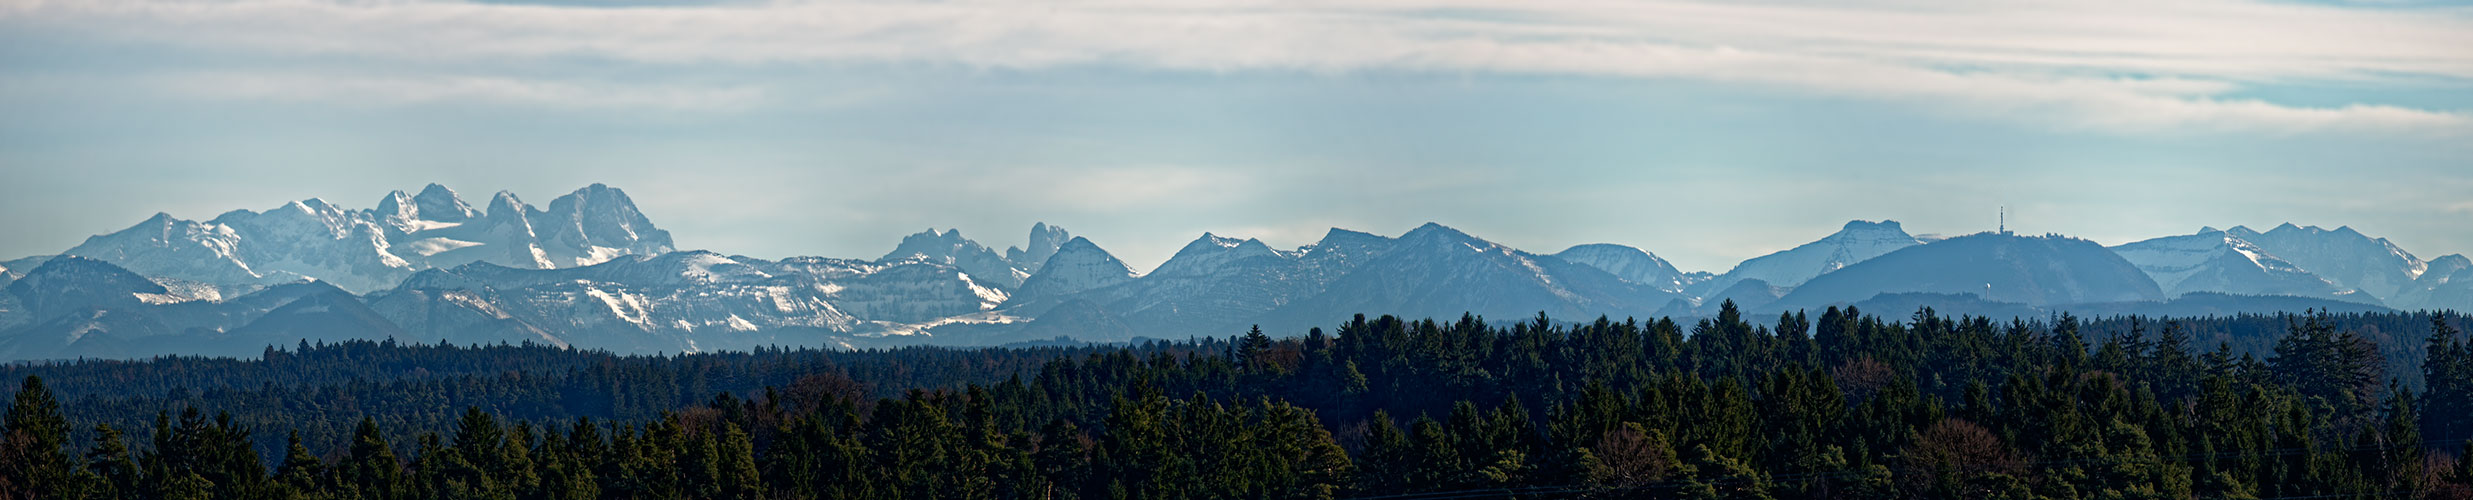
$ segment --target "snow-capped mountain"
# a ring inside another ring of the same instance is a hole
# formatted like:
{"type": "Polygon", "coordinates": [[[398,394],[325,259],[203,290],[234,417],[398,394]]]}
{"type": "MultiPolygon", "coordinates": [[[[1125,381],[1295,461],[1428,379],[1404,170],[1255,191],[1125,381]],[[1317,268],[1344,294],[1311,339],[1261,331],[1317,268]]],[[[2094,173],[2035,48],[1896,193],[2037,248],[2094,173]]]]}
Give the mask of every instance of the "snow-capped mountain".
{"type": "Polygon", "coordinates": [[[1543,313],[1564,318],[1646,316],[1680,296],[1648,285],[1627,281],[1599,269],[1549,256],[1531,254],[1478,238],[1439,224],[1428,223],[1391,241],[1389,247],[1338,277],[1319,293],[1291,302],[1263,315],[1262,326],[1298,330],[1366,311],[1389,311],[1406,316],[1451,318],[1470,312],[1502,321],[1543,313]]]}
{"type": "Polygon", "coordinates": [[[362,292],[390,288],[416,270],[483,262],[518,268],[562,268],[604,262],[621,255],[662,253],[671,250],[670,236],[644,217],[622,191],[598,183],[553,200],[548,210],[540,210],[503,191],[493,198],[486,211],[474,209],[446,188],[432,183],[417,196],[395,191],[382,198],[375,209],[347,209],[316,199],[288,203],[263,212],[236,210],[201,223],[160,214],[122,231],[96,236],[63,253],[105,260],[148,276],[206,283],[237,292],[285,282],[314,279],[362,292]]]}
{"type": "Polygon", "coordinates": [[[1336,228],[1315,244],[1291,250],[1274,249],[1258,240],[1231,238],[1205,233],[1149,274],[1136,277],[1120,263],[1091,254],[1080,264],[1063,263],[1076,249],[1068,244],[1002,312],[1038,318],[1037,323],[1057,323],[1050,315],[1064,313],[1092,322],[1087,328],[1123,328],[1146,335],[1231,335],[1256,324],[1268,329],[1300,330],[1366,311],[1453,318],[1467,312],[1500,319],[1522,318],[1544,311],[1557,317],[1644,316],[1681,296],[1647,284],[1626,280],[1600,269],[1551,256],[1529,254],[1437,224],[1426,224],[1395,239],[1336,228]],[[1068,265],[1097,267],[1099,279],[1074,279],[1075,283],[1105,282],[1070,294],[1054,295],[1033,291],[1044,280],[1075,276],[1059,273],[1068,265]]]}
{"type": "Polygon", "coordinates": [[[997,252],[950,229],[916,232],[878,260],[804,257],[769,260],[704,251],[670,251],[670,241],[619,191],[598,184],[555,199],[543,210],[503,191],[478,207],[433,184],[417,194],[392,192],[371,209],[345,209],[313,198],[263,211],[234,211],[200,223],[161,214],[121,231],[96,236],[66,253],[0,262],[0,360],[199,354],[246,356],[301,340],[386,339],[472,343],[529,342],[632,353],[708,351],[772,345],[883,346],[914,344],[987,345],[1066,336],[1084,340],[1236,334],[1253,325],[1290,333],[1362,313],[1452,319],[1466,313],[1513,321],[1543,312],[1558,319],[1711,315],[1721,301],[1764,312],[1848,304],[1895,308],[1934,304],[1984,311],[2267,311],[2302,307],[2378,308],[2375,293],[2393,307],[2473,308],[2473,260],[2455,254],[2425,263],[2389,243],[2351,231],[2283,226],[2264,234],[2243,228],[2153,239],[2107,249],[2086,240],[1987,233],[1950,238],[1911,236],[1895,221],[1854,221],[1819,241],[1743,262],[1722,276],[1682,272],[1651,252],[1614,244],[1577,245],[1552,255],[1531,254],[1431,222],[1394,238],[1335,228],[1314,244],[1283,249],[1256,240],[1203,233],[1150,273],[1140,273],[1096,244],[1043,222],[1032,227],[1026,245],[997,252]]]}
{"type": "Polygon", "coordinates": [[[2424,272],[2416,279],[2413,285],[2402,291],[2391,301],[2391,305],[2402,308],[2429,309],[2473,310],[2473,261],[2461,254],[2452,254],[2429,261],[2424,272]]]}
{"type": "MultiPolygon", "coordinates": [[[[1030,275],[1030,271],[992,250],[961,235],[956,228],[940,232],[931,229],[905,237],[897,247],[879,259],[886,262],[916,259],[955,266],[968,273],[980,284],[1008,291],[1015,289],[1030,275]]],[[[1034,227],[1031,238],[1036,242],[1041,234],[1044,223],[1034,227]]]]}
{"type": "Polygon", "coordinates": [[[552,270],[514,269],[482,263],[420,273],[397,289],[371,295],[373,308],[413,332],[434,331],[441,325],[478,324],[497,330],[540,333],[543,341],[632,352],[672,352],[746,348],[777,343],[804,343],[796,335],[879,333],[888,327],[977,313],[990,309],[1006,298],[1004,292],[979,284],[957,267],[914,259],[873,262],[838,259],[796,258],[773,261],[690,250],[655,256],[628,256],[592,266],[552,270]],[[495,324],[512,319],[522,326],[495,324]]]}
{"type": "Polygon", "coordinates": [[[1860,302],[1884,293],[1924,292],[1947,294],[1973,294],[1990,301],[2020,303],[2034,306],[2131,301],[2152,301],[2167,298],[2154,280],[2122,257],[2094,242],[2059,236],[2018,236],[2001,233],[1978,233],[1905,248],[1816,277],[1776,301],[1770,309],[1811,309],[1833,304],[1860,302]]]}
{"type": "MultiPolygon", "coordinates": [[[[2239,226],[2226,230],[2228,234],[2253,243],[2264,250],[2337,285],[2367,293],[2382,301],[2397,297],[2425,272],[2428,264],[2383,238],[2368,237],[2347,226],[2329,230],[2313,226],[2304,227],[2286,223],[2263,233],[2239,226]]],[[[2394,306],[2411,307],[2415,305],[2390,302],[2394,306]]]]}
{"type": "Polygon", "coordinates": [[[1680,292],[1690,285],[1696,284],[1695,276],[1683,272],[1653,253],[1629,246],[1599,243],[1574,246],[1552,255],[1561,259],[1598,268],[1625,280],[1645,284],[1670,292],[1680,292]]]}
{"type": "Polygon", "coordinates": [[[1150,273],[1128,282],[1074,294],[1068,303],[1088,304],[1070,312],[1069,318],[1056,318],[1059,308],[1038,315],[1042,323],[1058,323],[1074,317],[1087,322],[1104,315],[1108,319],[1086,326],[1090,328],[1121,327],[1148,335],[1225,335],[1271,319],[1266,316],[1284,305],[1321,294],[1329,284],[1391,247],[1391,238],[1333,228],[1320,243],[1291,250],[1274,249],[1256,239],[1241,240],[1205,233],[1150,273]]]}
{"type": "Polygon", "coordinates": [[[638,353],[747,349],[763,345],[843,345],[862,336],[914,333],[926,324],[1010,320],[999,315],[974,321],[1007,298],[1003,292],[976,283],[956,267],[917,260],[882,262],[811,258],[772,261],[699,252],[623,256],[601,264],[565,269],[517,269],[484,262],[418,272],[391,289],[359,297],[317,280],[276,286],[228,300],[185,300],[153,281],[103,261],[70,256],[51,260],[26,279],[13,282],[0,306],[0,358],[123,357],[180,354],[250,355],[268,344],[287,346],[298,340],[398,339],[403,341],[469,343],[527,342],[638,353]]]}
{"type": "Polygon", "coordinates": [[[2287,295],[2368,301],[2367,297],[2349,291],[2305,270],[2232,233],[2203,227],[2197,234],[2157,238],[2111,247],[2114,252],[2146,273],[2169,297],[2198,292],[2217,292],[2244,295],[2287,295]]]}
{"type": "Polygon", "coordinates": [[[1814,242],[1744,261],[1728,272],[1690,288],[1691,295],[1706,297],[1730,288],[1737,282],[1748,279],[1759,279],[1772,286],[1790,288],[1797,287],[1814,278],[1900,249],[1921,244],[1922,240],[1906,233],[1898,222],[1887,220],[1876,222],[1856,220],[1846,223],[1839,231],[1814,242]]]}

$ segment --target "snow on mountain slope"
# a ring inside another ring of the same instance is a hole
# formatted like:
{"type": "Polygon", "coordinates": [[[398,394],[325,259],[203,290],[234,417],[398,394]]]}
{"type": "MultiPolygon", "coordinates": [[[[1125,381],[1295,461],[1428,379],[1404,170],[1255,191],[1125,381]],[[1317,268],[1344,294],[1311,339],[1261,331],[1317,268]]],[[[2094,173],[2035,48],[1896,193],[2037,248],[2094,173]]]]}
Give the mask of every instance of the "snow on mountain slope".
{"type": "Polygon", "coordinates": [[[31,314],[38,318],[74,313],[93,308],[132,308],[148,304],[145,296],[166,294],[169,290],[141,275],[103,261],[79,257],[68,256],[49,260],[9,285],[6,290],[31,314]]]}
{"type": "Polygon", "coordinates": [[[1217,236],[1206,232],[1201,237],[1185,246],[1170,259],[1152,272],[1150,276],[1207,276],[1225,273],[1235,262],[1255,258],[1287,259],[1295,256],[1272,248],[1257,239],[1238,239],[1217,236]]]}
{"type": "Polygon", "coordinates": [[[2473,261],[2461,254],[2452,254],[2429,261],[2423,273],[2415,280],[2414,284],[2398,294],[2390,303],[2400,308],[2466,311],[2473,311],[2473,261]]]}
{"type": "Polygon", "coordinates": [[[1905,248],[1814,278],[1769,306],[1773,310],[1814,309],[1833,304],[1862,302],[1884,293],[1927,292],[1931,293],[1989,295],[1986,300],[2035,306],[2165,299],[2162,290],[2142,271],[2114,252],[2090,241],[2058,236],[2028,237],[1997,233],[1978,233],[1905,248]]]}
{"type": "Polygon", "coordinates": [[[1725,273],[1691,288],[1690,295],[1705,297],[1732,287],[1734,283],[1747,279],[1759,279],[1773,286],[1792,288],[1816,277],[1885,254],[1922,243],[1919,239],[1910,235],[1895,221],[1872,222],[1856,220],[1846,223],[1839,231],[1814,242],[1748,260],[1725,273]]]}
{"type": "Polygon", "coordinates": [[[1625,245],[1599,243],[1574,246],[1552,255],[1567,261],[1592,266],[1629,281],[1650,285],[1669,292],[1681,292],[1687,284],[1687,279],[1683,273],[1665,260],[1649,252],[1625,245]]]}
{"type": "Polygon", "coordinates": [[[673,250],[669,232],[654,227],[623,191],[597,183],[552,200],[546,211],[529,213],[548,258],[557,268],[596,264],[623,255],[653,255],[673,250]]]}
{"type": "Polygon", "coordinates": [[[553,200],[549,210],[537,210],[508,192],[494,196],[486,211],[473,209],[445,187],[431,184],[416,196],[392,191],[373,209],[348,210],[317,199],[293,202],[262,212],[236,210],[202,223],[160,214],[127,229],[94,237],[64,253],[105,260],[146,275],[212,284],[229,292],[306,279],[316,279],[361,292],[390,288],[416,270],[485,262],[517,268],[558,268],[594,264],[620,256],[659,254],[672,250],[668,233],[653,227],[622,191],[598,183],[553,200]]]}
{"type": "Polygon", "coordinates": [[[628,352],[683,352],[750,348],[761,345],[810,343],[817,336],[897,333],[914,330],[909,325],[986,312],[1008,298],[1004,291],[983,285],[957,267],[917,258],[875,262],[807,257],[771,261],[690,250],[654,256],[629,256],[590,266],[550,270],[520,269],[481,263],[419,273],[394,290],[372,295],[372,308],[416,334],[474,327],[504,332],[534,332],[565,345],[628,352]]]}
{"type": "Polygon", "coordinates": [[[921,263],[900,263],[874,272],[837,281],[826,298],[832,306],[857,318],[888,323],[917,323],[933,321],[939,318],[975,313],[994,308],[1009,297],[1005,292],[979,283],[970,275],[954,267],[921,263]]]}
{"type": "Polygon", "coordinates": [[[57,255],[36,255],[5,261],[0,261],[0,268],[5,268],[7,273],[12,279],[21,277],[47,260],[57,257],[57,255]]]}
{"type": "Polygon", "coordinates": [[[1490,242],[1442,225],[1429,223],[1398,237],[1380,255],[1354,267],[1319,293],[1287,304],[1264,315],[1259,322],[1267,329],[1275,327],[1297,330],[1314,325],[1324,325],[1358,313],[1375,312],[1413,317],[1455,318],[1467,312],[1498,319],[1524,318],[1542,312],[1558,317],[1570,318],[1646,316],[1680,296],[1650,286],[1626,281],[1599,269],[1548,256],[1531,254],[1490,242]]]}
{"type": "MultiPolygon", "coordinates": [[[[2426,271],[2427,263],[2382,238],[2371,238],[2345,226],[2332,230],[2284,223],[2264,233],[2237,226],[2225,232],[2253,243],[2269,252],[2341,287],[2356,289],[2383,300],[2396,297],[2426,271]]],[[[2394,304],[2407,308],[2411,304],[2394,304]]]]}
{"type": "Polygon", "coordinates": [[[49,260],[42,269],[13,285],[0,306],[0,359],[124,358],[164,355],[253,356],[269,345],[289,345],[302,339],[329,340],[396,336],[396,328],[361,305],[358,298],[325,282],[309,282],[280,285],[225,300],[157,300],[172,291],[124,269],[99,260],[67,257],[49,260]],[[20,300],[31,297],[41,298],[26,308],[20,300]]]}
{"type": "Polygon", "coordinates": [[[158,214],[126,230],[88,238],[85,242],[64,253],[112,262],[144,275],[175,277],[196,281],[222,283],[254,283],[262,278],[240,258],[240,236],[232,227],[176,219],[165,213],[158,214]]]}
{"type": "Polygon", "coordinates": [[[2272,254],[2254,244],[2228,232],[2205,228],[2196,234],[2157,238],[2111,247],[2114,252],[2149,275],[2169,297],[2195,292],[2216,292],[2246,295],[2289,295],[2328,298],[2355,297],[2334,284],[2272,254]]]}
{"type": "Polygon", "coordinates": [[[906,236],[898,246],[879,260],[889,262],[915,259],[958,267],[971,275],[975,282],[1004,290],[1011,290],[1020,286],[1030,273],[994,251],[972,240],[965,238],[956,230],[937,231],[931,229],[906,236]]]}

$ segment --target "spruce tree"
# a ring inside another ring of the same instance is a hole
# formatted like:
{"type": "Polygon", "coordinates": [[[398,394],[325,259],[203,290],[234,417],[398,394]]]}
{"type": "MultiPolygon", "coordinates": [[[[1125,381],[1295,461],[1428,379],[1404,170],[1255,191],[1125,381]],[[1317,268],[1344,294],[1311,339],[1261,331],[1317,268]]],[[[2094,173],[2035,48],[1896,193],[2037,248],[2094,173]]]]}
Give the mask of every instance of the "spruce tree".
{"type": "Polygon", "coordinates": [[[46,499],[70,497],[76,471],[65,447],[68,441],[68,425],[59,404],[39,376],[27,376],[5,416],[0,418],[0,456],[0,494],[10,498],[46,499]]]}

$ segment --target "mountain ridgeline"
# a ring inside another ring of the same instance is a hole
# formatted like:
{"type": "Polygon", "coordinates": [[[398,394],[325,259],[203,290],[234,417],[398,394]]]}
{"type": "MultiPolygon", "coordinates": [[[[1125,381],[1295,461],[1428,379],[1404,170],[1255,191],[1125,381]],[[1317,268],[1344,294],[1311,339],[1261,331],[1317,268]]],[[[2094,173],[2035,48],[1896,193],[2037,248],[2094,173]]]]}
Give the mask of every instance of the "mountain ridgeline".
{"type": "Polygon", "coordinates": [[[1335,228],[1313,244],[1284,249],[1257,240],[1205,233],[1146,273],[1060,226],[1036,223],[1021,246],[986,245],[949,228],[904,236],[877,259],[798,257],[771,260],[700,250],[679,251],[621,189],[595,184],[536,208],[503,191],[477,209],[443,186],[388,194],[372,209],[345,209],[314,198],[261,212],[237,210],[200,223],[162,214],[62,252],[0,263],[0,359],[130,358],[169,354],[251,356],[267,345],[363,339],[462,343],[535,343],[629,353],[704,352],[780,345],[852,348],[926,344],[972,346],[1054,341],[1099,342],[1223,335],[1255,326],[1290,332],[1361,311],[1386,311],[1410,317],[1708,317],[1726,302],[1760,314],[1850,305],[1882,310],[1928,306],[1955,313],[2040,317],[2056,314],[2263,313],[2308,309],[2353,312],[2473,307],[2473,262],[2458,254],[2426,262],[2388,242],[2345,228],[2214,229],[2109,247],[2074,238],[1989,232],[1952,237],[1911,235],[1896,221],[1854,221],[1810,243],[1745,261],[1722,273],[1682,271],[1650,251],[1616,244],[1584,244],[1550,254],[1530,253],[1431,222],[1394,237],[1335,228]]]}

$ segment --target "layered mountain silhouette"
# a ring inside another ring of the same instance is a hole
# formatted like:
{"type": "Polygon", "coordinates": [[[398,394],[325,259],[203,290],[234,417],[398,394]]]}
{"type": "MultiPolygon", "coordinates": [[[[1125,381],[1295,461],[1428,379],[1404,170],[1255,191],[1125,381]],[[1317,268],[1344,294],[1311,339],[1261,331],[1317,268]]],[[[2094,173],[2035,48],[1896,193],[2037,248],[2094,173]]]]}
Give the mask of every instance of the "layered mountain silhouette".
{"type": "Polygon", "coordinates": [[[1919,308],[1992,315],[2231,313],[2312,309],[2463,308],[2473,305],[2473,260],[2453,254],[2425,262],[2385,241],[2350,230],[2284,225],[2263,233],[2240,227],[2105,246],[2076,238],[1985,233],[1945,238],[1911,236],[1895,221],[1853,221],[1816,241],[1745,261],[1720,275],[1683,271],[1645,249],[1601,242],[1535,255],[1432,222],[1392,236],[1334,228],[1313,244],[1285,249],[1254,239],[1203,233],[1157,267],[1142,273],[1094,242],[1047,223],[1034,224],[1022,245],[985,245],[950,229],[912,233],[878,259],[799,257],[770,260],[705,251],[679,251],[619,189],[593,185],[536,208],[504,192],[479,209],[434,184],[416,194],[392,193],[370,209],[345,209],[312,199],[261,212],[235,211],[201,223],[160,215],[54,255],[0,263],[0,360],[197,354],[245,356],[303,341],[390,339],[405,342],[532,343],[637,353],[731,350],[770,345],[853,347],[1129,340],[1136,337],[1225,336],[1259,325],[1268,331],[1297,332],[1362,313],[1455,319],[1467,313],[1502,320],[1546,315],[1564,320],[1713,314],[1724,302],[1755,314],[1849,305],[1875,311],[1919,308]]]}

